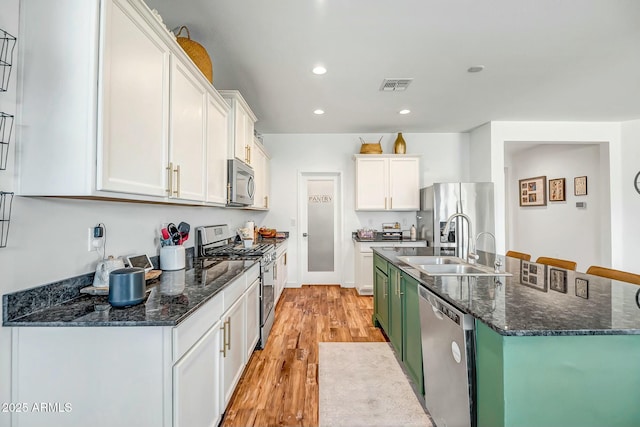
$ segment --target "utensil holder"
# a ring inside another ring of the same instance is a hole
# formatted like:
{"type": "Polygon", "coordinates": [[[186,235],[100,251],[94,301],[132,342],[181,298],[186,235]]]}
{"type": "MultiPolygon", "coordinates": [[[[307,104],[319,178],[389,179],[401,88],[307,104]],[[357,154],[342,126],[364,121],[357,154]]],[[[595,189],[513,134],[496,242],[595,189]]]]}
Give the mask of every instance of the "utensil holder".
{"type": "Polygon", "coordinates": [[[180,245],[173,246],[165,246],[160,248],[160,268],[165,271],[181,270],[185,268],[186,254],[184,246],[180,245]]]}

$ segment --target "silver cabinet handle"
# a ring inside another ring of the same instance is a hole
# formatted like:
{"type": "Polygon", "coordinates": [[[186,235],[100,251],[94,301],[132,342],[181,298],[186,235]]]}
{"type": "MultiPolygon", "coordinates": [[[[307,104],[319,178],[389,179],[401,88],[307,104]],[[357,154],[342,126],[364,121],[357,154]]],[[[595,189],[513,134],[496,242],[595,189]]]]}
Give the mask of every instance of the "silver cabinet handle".
{"type": "Polygon", "coordinates": [[[226,321],[225,321],[220,329],[223,331],[223,336],[222,334],[223,342],[222,349],[219,351],[224,354],[222,356],[226,358],[226,321]]]}
{"type": "Polygon", "coordinates": [[[231,351],[231,321],[230,316],[226,322],[228,325],[228,335],[227,350],[231,351]]]}
{"type": "Polygon", "coordinates": [[[167,169],[166,167],[167,173],[167,187],[166,191],[169,195],[170,197],[172,194],[172,189],[173,175],[172,177],[173,171],[173,166],[172,162],[169,162],[167,169]]]}
{"type": "Polygon", "coordinates": [[[176,174],[176,190],[173,191],[174,195],[175,193],[178,198],[180,197],[180,186],[181,188],[180,179],[181,172],[180,169],[180,165],[176,165],[176,169],[174,171],[176,174]]]}
{"type": "Polygon", "coordinates": [[[387,280],[385,277],[384,282],[384,297],[386,300],[387,296],[387,280]]]}

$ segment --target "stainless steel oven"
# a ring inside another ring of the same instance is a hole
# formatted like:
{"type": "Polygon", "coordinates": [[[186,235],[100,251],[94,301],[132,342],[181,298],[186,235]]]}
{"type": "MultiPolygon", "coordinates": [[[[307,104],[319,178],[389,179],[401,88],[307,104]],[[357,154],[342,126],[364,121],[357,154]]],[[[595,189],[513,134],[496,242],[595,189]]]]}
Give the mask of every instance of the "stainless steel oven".
{"type": "Polygon", "coordinates": [[[254,172],[251,167],[236,159],[229,159],[227,171],[228,176],[227,193],[227,206],[249,206],[253,205],[254,199],[255,184],[254,179],[254,172]]]}
{"type": "Polygon", "coordinates": [[[273,325],[275,313],[274,306],[275,296],[274,292],[276,251],[274,245],[263,243],[247,248],[241,244],[235,243],[227,225],[196,227],[196,248],[198,257],[213,260],[259,260],[260,264],[260,337],[259,348],[264,348],[269,334],[273,325]]]}

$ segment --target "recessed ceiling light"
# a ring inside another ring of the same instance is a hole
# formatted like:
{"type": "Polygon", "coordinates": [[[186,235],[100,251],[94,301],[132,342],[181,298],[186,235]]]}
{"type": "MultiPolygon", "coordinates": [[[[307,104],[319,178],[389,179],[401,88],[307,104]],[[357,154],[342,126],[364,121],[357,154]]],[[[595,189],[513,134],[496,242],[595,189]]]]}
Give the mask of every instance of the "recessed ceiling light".
{"type": "Polygon", "coordinates": [[[326,73],[327,71],[325,67],[321,66],[317,66],[312,70],[314,74],[318,75],[322,75],[326,73]]]}
{"type": "Polygon", "coordinates": [[[319,115],[321,115],[325,113],[324,110],[320,109],[316,109],[315,111],[314,109],[314,114],[319,115]]]}
{"type": "Polygon", "coordinates": [[[472,66],[468,68],[467,72],[472,73],[477,73],[483,71],[485,67],[483,65],[479,65],[477,66],[472,66]]]}
{"type": "Polygon", "coordinates": [[[404,115],[409,114],[411,111],[408,109],[404,109],[399,111],[399,114],[404,115]]]}

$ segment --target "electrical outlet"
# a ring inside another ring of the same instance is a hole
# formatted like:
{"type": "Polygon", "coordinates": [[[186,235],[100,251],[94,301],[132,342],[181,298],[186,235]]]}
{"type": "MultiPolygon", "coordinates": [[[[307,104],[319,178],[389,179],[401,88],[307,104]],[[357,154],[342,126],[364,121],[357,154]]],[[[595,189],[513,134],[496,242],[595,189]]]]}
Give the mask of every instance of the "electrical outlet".
{"type": "Polygon", "coordinates": [[[105,240],[104,232],[104,228],[97,226],[99,227],[89,227],[88,230],[88,241],[87,239],[88,244],[87,248],[88,252],[96,251],[104,246],[104,238],[105,240]],[[99,229],[98,233],[96,233],[96,229],[99,229]],[[100,235],[99,238],[95,236],[100,235]]]}

